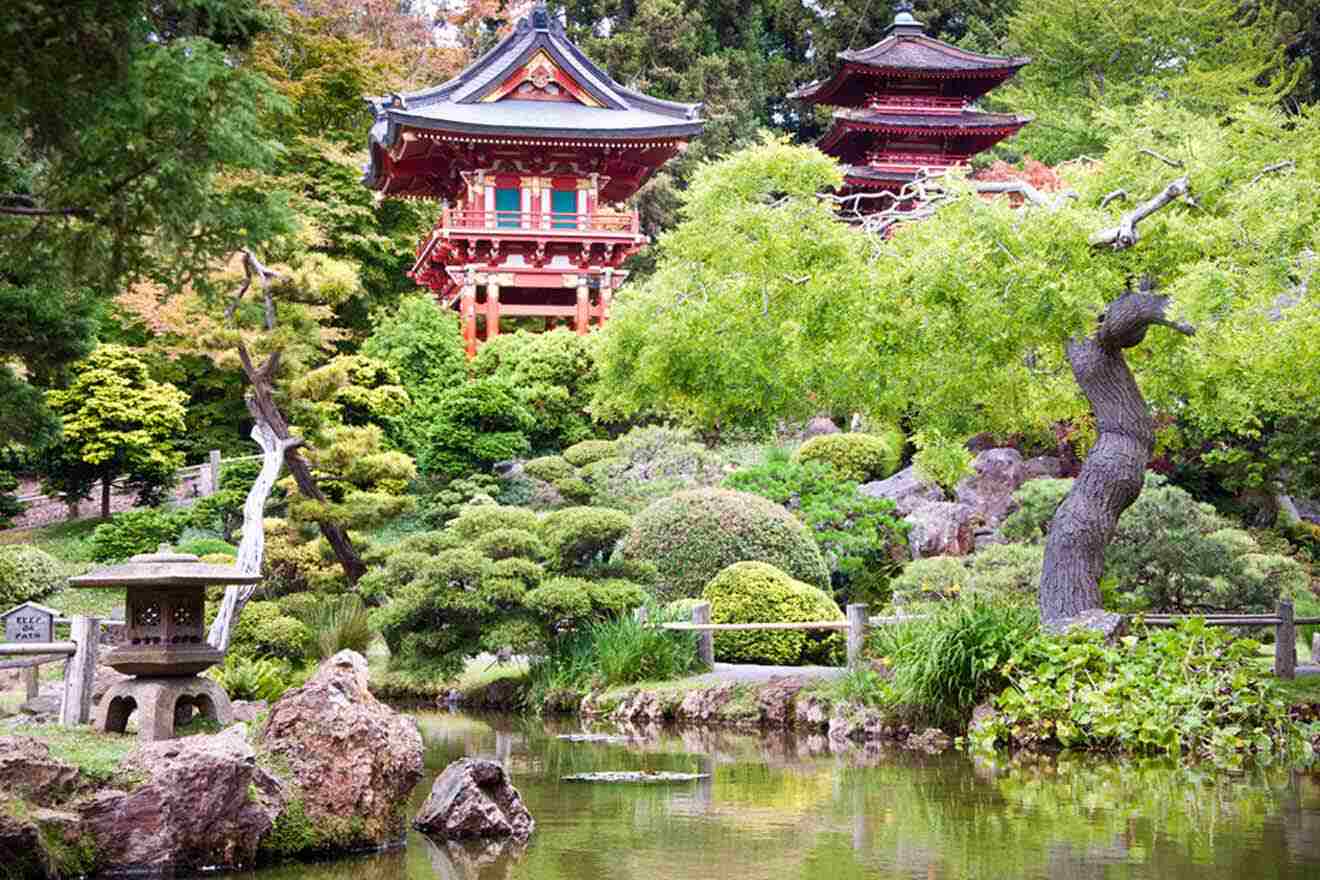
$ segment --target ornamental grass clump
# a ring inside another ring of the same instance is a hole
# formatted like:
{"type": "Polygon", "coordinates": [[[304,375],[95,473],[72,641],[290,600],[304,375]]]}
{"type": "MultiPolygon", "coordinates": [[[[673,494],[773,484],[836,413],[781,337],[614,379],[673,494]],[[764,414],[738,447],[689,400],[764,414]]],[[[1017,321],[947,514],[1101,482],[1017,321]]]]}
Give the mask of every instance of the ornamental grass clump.
{"type": "Polygon", "coordinates": [[[902,712],[931,723],[959,727],[966,723],[974,707],[1008,683],[1001,669],[1023,642],[1031,638],[1038,628],[1038,614],[1032,601],[988,596],[972,590],[943,602],[930,603],[914,610],[918,618],[902,624],[876,628],[870,642],[871,654],[882,656],[894,675],[888,685],[887,702],[902,712]]]}
{"type": "Polygon", "coordinates": [[[817,544],[803,524],[779,505],[759,496],[727,490],[703,489],[681,492],[654,503],[635,518],[632,529],[618,548],[622,559],[652,562],[657,569],[656,598],[663,601],[699,595],[708,582],[724,569],[737,562],[760,561],[776,567],[793,578],[825,590],[830,587],[829,570],[817,544]]]}
{"type": "Polygon", "coordinates": [[[1010,684],[994,699],[997,714],[974,729],[971,741],[978,747],[1069,748],[1179,756],[1209,760],[1222,767],[1240,766],[1249,754],[1264,761],[1309,754],[1310,746],[1299,727],[1290,719],[1288,702],[1267,670],[1257,660],[1259,643],[1207,625],[1195,617],[1174,628],[1141,629],[1110,646],[1096,632],[1075,630],[1062,637],[1042,634],[1022,644],[998,671],[1010,684]]]}
{"type": "MultiPolygon", "coordinates": [[[[797,580],[768,564],[750,561],[736,563],[721,571],[703,590],[701,598],[710,603],[712,623],[780,623],[843,620],[845,616],[826,592],[797,580]]],[[[782,665],[817,664],[833,665],[842,662],[845,646],[843,636],[835,630],[774,630],[770,631],[728,631],[718,633],[714,640],[716,658],[725,662],[782,665]]]]}

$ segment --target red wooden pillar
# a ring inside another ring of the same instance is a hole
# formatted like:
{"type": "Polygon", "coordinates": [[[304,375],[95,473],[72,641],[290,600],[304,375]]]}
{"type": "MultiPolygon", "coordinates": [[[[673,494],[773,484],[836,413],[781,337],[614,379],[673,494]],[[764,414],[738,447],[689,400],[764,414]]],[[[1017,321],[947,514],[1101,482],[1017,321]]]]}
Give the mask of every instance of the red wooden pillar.
{"type": "Polygon", "coordinates": [[[577,295],[575,319],[575,331],[580,335],[587,335],[589,328],[589,293],[587,285],[584,283],[577,286],[577,295]]]}
{"type": "Polygon", "coordinates": [[[499,335],[500,305],[500,291],[499,284],[492,281],[487,285],[486,314],[486,341],[489,341],[499,335]]]}
{"type": "Polygon", "coordinates": [[[466,284],[463,289],[461,303],[462,334],[468,356],[473,357],[476,353],[476,317],[475,284],[466,284]]]}

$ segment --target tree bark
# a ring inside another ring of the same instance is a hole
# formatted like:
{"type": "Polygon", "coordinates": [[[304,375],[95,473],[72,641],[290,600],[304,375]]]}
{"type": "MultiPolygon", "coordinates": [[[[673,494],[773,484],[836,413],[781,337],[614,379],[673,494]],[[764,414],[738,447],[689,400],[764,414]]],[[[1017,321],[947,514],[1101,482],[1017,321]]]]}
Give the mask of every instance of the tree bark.
{"type": "Polygon", "coordinates": [[[1125,294],[1107,307],[1093,336],[1068,341],[1066,352],[1076,380],[1092,407],[1100,433],[1069,493],[1057,511],[1048,533],[1038,600],[1043,623],[1061,620],[1101,606],[1098,584],[1103,570],[1104,553],[1121,515],[1139,496],[1154,443],[1154,421],[1125,359],[1124,350],[1139,345],[1151,325],[1166,325],[1190,335],[1193,328],[1166,319],[1168,298],[1144,292],[1125,294]]]}
{"type": "MultiPolygon", "coordinates": [[[[258,420],[251,432],[251,438],[262,447],[264,454],[262,469],[250,490],[244,503],[243,534],[237,556],[237,568],[241,573],[260,573],[264,552],[264,505],[278,477],[285,453],[297,440],[280,440],[265,421],[258,420]]],[[[246,585],[230,585],[226,589],[220,609],[208,632],[207,641],[214,648],[223,651],[228,650],[234,626],[244,607],[254,593],[256,584],[246,585]]]]}
{"type": "Polygon", "coordinates": [[[111,478],[108,476],[102,478],[101,505],[101,519],[109,519],[111,515],[111,478]]]}

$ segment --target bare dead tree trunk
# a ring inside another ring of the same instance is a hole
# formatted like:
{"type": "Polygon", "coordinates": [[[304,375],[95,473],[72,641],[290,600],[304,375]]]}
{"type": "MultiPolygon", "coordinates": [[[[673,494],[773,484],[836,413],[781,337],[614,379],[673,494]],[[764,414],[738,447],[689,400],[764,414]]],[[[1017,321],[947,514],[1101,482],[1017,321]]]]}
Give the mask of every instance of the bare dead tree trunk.
{"type": "MultiPolygon", "coordinates": [[[[265,503],[278,477],[285,452],[292,446],[297,445],[297,440],[279,440],[268,424],[259,420],[252,429],[251,438],[263,448],[264,458],[262,468],[248,494],[244,504],[243,533],[237,556],[237,567],[240,572],[255,574],[260,572],[264,554],[264,509],[265,503]]],[[[254,593],[257,584],[228,586],[218,613],[208,633],[207,641],[213,647],[224,652],[228,649],[234,627],[244,607],[254,593]]]]}
{"type": "Polygon", "coordinates": [[[1086,610],[1101,607],[1098,583],[1103,569],[1104,551],[1114,533],[1119,517],[1139,496],[1154,443],[1154,425],[1149,409],[1125,360],[1124,351],[1141,343],[1150,325],[1167,325],[1189,335],[1194,331],[1189,325],[1173,323],[1165,316],[1169,298],[1150,294],[1144,284],[1141,293],[1127,293],[1109,305],[1100,318],[1100,325],[1091,337],[1069,340],[1066,350],[1075,378],[1092,407],[1100,434],[1071,490],[1056,513],[1048,533],[1039,598],[1042,621],[1049,622],[1070,618],[1086,610]]]}
{"type": "MultiPolygon", "coordinates": [[[[284,462],[294,479],[300,494],[313,501],[325,503],[328,499],[321,491],[308,464],[296,448],[301,441],[292,435],[274,396],[274,381],[282,356],[278,350],[270,354],[260,366],[255,365],[245,344],[239,342],[237,349],[242,367],[252,389],[247,401],[249,410],[258,423],[265,423],[284,446],[284,462]]],[[[276,317],[274,301],[268,283],[278,274],[263,265],[251,252],[243,250],[246,279],[226,311],[226,317],[232,319],[241,300],[256,279],[260,284],[264,301],[264,322],[267,332],[274,329],[276,317]]],[[[355,584],[367,569],[357,553],[345,529],[336,523],[320,520],[317,524],[323,536],[331,547],[350,584],[355,584]]]]}

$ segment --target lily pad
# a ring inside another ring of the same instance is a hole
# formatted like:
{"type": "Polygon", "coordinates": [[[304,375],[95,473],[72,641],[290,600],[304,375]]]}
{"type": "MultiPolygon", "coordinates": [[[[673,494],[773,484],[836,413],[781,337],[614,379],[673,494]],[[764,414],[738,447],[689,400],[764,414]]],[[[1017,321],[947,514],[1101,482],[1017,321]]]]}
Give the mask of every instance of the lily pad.
{"type": "Polygon", "coordinates": [[[651,784],[687,782],[705,778],[709,778],[710,774],[661,771],[605,771],[603,772],[583,773],[561,777],[562,781],[608,783],[651,784]]]}

